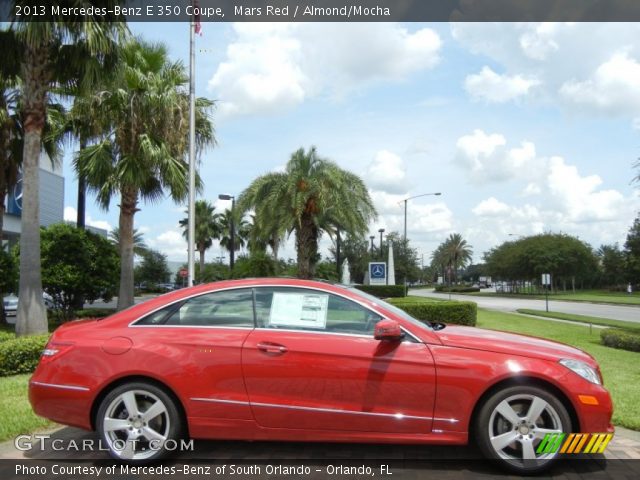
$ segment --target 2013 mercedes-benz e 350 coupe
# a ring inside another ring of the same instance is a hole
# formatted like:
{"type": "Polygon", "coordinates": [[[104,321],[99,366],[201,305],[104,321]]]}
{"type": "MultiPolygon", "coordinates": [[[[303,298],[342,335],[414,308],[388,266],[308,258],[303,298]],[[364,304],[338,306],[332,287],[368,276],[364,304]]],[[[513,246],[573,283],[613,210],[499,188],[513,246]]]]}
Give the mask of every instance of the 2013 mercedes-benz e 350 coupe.
{"type": "Polygon", "coordinates": [[[63,424],[96,430],[114,458],[144,463],[166,455],[165,443],[178,438],[397,443],[462,445],[475,440],[486,457],[500,460],[512,470],[529,472],[546,469],[558,453],[537,453],[537,447],[547,433],[572,432],[611,433],[612,403],[594,358],[570,346],[536,338],[475,328],[419,322],[396,307],[353,288],[312,281],[273,278],[226,281],[174,291],[100,320],[74,321],[55,330],[29,383],[30,402],[37,414],[63,424]]]}

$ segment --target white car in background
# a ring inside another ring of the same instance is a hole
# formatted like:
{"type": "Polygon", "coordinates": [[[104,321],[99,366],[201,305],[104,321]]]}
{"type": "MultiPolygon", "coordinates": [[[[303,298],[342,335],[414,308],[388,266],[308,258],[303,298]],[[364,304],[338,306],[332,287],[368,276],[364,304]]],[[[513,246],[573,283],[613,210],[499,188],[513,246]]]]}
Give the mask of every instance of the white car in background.
{"type": "MultiPolygon", "coordinates": [[[[11,294],[3,298],[4,312],[7,324],[16,324],[16,319],[18,304],[18,296],[11,294]]],[[[54,304],[53,299],[50,295],[43,291],[43,299],[46,309],[54,309],[54,304]]]]}

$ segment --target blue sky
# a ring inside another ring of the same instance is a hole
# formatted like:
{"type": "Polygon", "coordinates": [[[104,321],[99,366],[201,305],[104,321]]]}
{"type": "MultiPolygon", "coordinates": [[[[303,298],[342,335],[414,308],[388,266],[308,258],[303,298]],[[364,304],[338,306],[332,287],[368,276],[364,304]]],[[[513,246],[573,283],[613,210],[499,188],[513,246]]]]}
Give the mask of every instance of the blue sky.
{"type": "MultiPolygon", "coordinates": [[[[438,191],[444,195],[417,199],[409,203],[408,237],[425,259],[449,233],[460,232],[473,247],[476,262],[490,248],[510,238],[509,234],[525,235],[547,231],[572,233],[596,247],[604,243],[622,242],[640,207],[640,195],[629,182],[634,175],[632,164],[640,155],[640,24],[263,24],[206,24],[197,39],[196,93],[218,101],[213,117],[219,145],[203,154],[201,173],[205,183],[204,196],[224,209],[230,203],[216,200],[219,193],[239,194],[257,175],[282,168],[295,149],[315,145],[319,154],[364,177],[380,216],[370,229],[378,240],[377,228],[402,231],[403,211],[398,202],[409,196],[438,191]]],[[[186,261],[186,243],[177,224],[186,209],[167,200],[157,205],[142,205],[135,222],[149,245],[167,254],[170,260],[186,261]]],[[[166,42],[172,57],[188,64],[188,25],[180,24],[133,23],[130,30],[146,39],[166,42]]],[[[117,198],[108,212],[101,211],[90,197],[87,209],[90,223],[109,228],[118,224],[117,198]]],[[[67,158],[65,203],[67,216],[75,218],[76,181],[67,158]]],[[[284,257],[295,257],[292,238],[282,253],[284,257]]],[[[207,258],[221,254],[215,243],[207,258]]],[[[320,245],[325,252],[330,240],[324,237],[320,245]]]]}

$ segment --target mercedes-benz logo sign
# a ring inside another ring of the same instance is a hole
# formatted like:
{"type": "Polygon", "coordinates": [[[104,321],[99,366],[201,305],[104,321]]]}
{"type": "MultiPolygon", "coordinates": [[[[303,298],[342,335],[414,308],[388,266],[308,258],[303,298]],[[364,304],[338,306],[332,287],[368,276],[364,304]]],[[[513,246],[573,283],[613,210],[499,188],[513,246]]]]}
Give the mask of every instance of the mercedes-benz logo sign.
{"type": "Polygon", "coordinates": [[[22,187],[22,178],[19,178],[14,187],[13,195],[15,204],[17,208],[21,211],[22,209],[22,198],[23,194],[22,187]]]}
{"type": "Polygon", "coordinates": [[[372,276],[377,277],[383,277],[384,275],[384,269],[382,265],[374,265],[372,268],[372,276]]]}

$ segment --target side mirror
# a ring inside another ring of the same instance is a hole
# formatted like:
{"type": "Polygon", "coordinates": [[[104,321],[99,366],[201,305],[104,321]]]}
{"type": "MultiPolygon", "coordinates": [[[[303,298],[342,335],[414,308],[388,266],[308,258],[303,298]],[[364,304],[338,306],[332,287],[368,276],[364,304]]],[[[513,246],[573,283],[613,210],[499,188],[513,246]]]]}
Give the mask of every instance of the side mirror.
{"type": "Polygon", "coordinates": [[[374,338],[377,340],[396,341],[402,339],[404,336],[399,324],[393,320],[385,319],[380,321],[375,325],[374,334],[374,338]]]}

